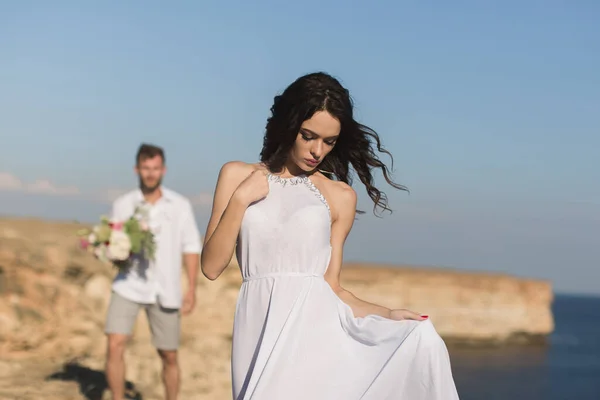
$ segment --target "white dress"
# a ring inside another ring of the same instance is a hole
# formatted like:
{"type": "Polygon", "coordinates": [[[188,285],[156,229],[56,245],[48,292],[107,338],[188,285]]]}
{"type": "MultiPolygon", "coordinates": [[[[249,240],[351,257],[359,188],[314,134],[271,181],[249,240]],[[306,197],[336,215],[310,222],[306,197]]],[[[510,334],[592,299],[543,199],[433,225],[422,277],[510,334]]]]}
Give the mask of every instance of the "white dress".
{"type": "Polygon", "coordinates": [[[400,400],[458,400],[446,346],[430,321],[396,321],[373,315],[362,318],[355,318],[350,307],[340,300],[323,277],[330,260],[330,210],[325,199],[307,176],[285,178],[269,175],[270,192],[266,198],[252,205],[246,210],[238,239],[237,256],[243,278],[235,313],[232,350],[232,371],[233,399],[238,400],[400,400]]]}

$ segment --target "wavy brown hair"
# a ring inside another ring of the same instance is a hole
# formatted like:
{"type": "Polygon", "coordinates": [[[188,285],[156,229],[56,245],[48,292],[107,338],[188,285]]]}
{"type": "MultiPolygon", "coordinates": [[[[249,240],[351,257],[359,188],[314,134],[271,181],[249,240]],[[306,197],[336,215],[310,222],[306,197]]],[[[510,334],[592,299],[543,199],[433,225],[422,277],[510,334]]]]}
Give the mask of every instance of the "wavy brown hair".
{"type": "Polygon", "coordinates": [[[275,96],[270,115],[267,122],[260,159],[273,173],[281,171],[296,140],[302,123],[310,118],[318,111],[326,111],[340,122],[341,128],[339,138],[331,151],[323,160],[318,168],[333,176],[327,176],[351,185],[350,167],[353,168],[374,203],[374,213],[378,207],[391,212],[386,195],[373,185],[372,169],[376,168],[380,170],[388,184],[397,189],[408,191],[406,187],[393,182],[388,168],[378,157],[374,150],[387,154],[393,163],[393,156],[382,147],[378,134],[372,129],[355,121],[353,117],[353,103],[348,90],[343,87],[337,79],[323,72],[317,72],[300,77],[285,89],[281,95],[275,96]]]}

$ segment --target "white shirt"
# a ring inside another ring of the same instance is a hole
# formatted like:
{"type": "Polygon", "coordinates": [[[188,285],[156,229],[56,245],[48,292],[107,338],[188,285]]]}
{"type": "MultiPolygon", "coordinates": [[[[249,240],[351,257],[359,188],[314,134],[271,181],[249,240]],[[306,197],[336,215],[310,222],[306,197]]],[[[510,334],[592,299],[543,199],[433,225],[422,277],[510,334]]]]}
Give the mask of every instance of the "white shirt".
{"type": "Polygon", "coordinates": [[[140,260],[135,260],[134,265],[125,272],[120,272],[115,278],[113,284],[113,290],[127,299],[144,304],[153,304],[157,302],[165,308],[179,309],[182,304],[181,275],[182,269],[182,254],[187,253],[199,254],[201,250],[200,236],[190,201],[182,195],[165,188],[161,188],[162,196],[155,204],[146,203],[140,189],[133,190],[119,197],[113,204],[111,218],[120,221],[125,221],[133,215],[136,207],[141,206],[149,210],[149,226],[155,236],[156,249],[154,261],[140,260]]]}

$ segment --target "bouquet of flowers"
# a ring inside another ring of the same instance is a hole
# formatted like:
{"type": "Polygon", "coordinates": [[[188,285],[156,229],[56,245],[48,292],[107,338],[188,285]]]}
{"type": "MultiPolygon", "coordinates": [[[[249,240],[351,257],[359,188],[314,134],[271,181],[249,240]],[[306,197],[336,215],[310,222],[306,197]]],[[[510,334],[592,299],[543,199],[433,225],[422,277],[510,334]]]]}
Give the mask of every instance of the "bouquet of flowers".
{"type": "Polygon", "coordinates": [[[78,234],[82,248],[86,249],[103,262],[112,264],[116,267],[120,269],[128,267],[131,261],[134,257],[140,257],[149,260],[154,260],[154,257],[156,248],[154,239],[154,235],[149,228],[148,222],[148,215],[139,206],[127,221],[111,221],[106,216],[101,217],[99,224],[90,229],[79,230],[78,234]]]}

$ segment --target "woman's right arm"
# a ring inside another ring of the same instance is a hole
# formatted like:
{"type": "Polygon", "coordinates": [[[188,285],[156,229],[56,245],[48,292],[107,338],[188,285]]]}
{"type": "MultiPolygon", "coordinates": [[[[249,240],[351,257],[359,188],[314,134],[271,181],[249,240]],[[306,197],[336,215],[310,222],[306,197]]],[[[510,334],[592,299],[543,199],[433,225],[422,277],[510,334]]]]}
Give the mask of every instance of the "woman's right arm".
{"type": "MultiPolygon", "coordinates": [[[[215,190],[211,215],[205,236],[203,249],[201,255],[201,268],[204,275],[211,280],[217,279],[229,264],[231,260],[244,214],[248,206],[264,189],[260,179],[256,179],[256,171],[254,166],[240,162],[228,162],[221,169],[215,190]]],[[[268,188],[265,177],[265,182],[268,188]]]]}

